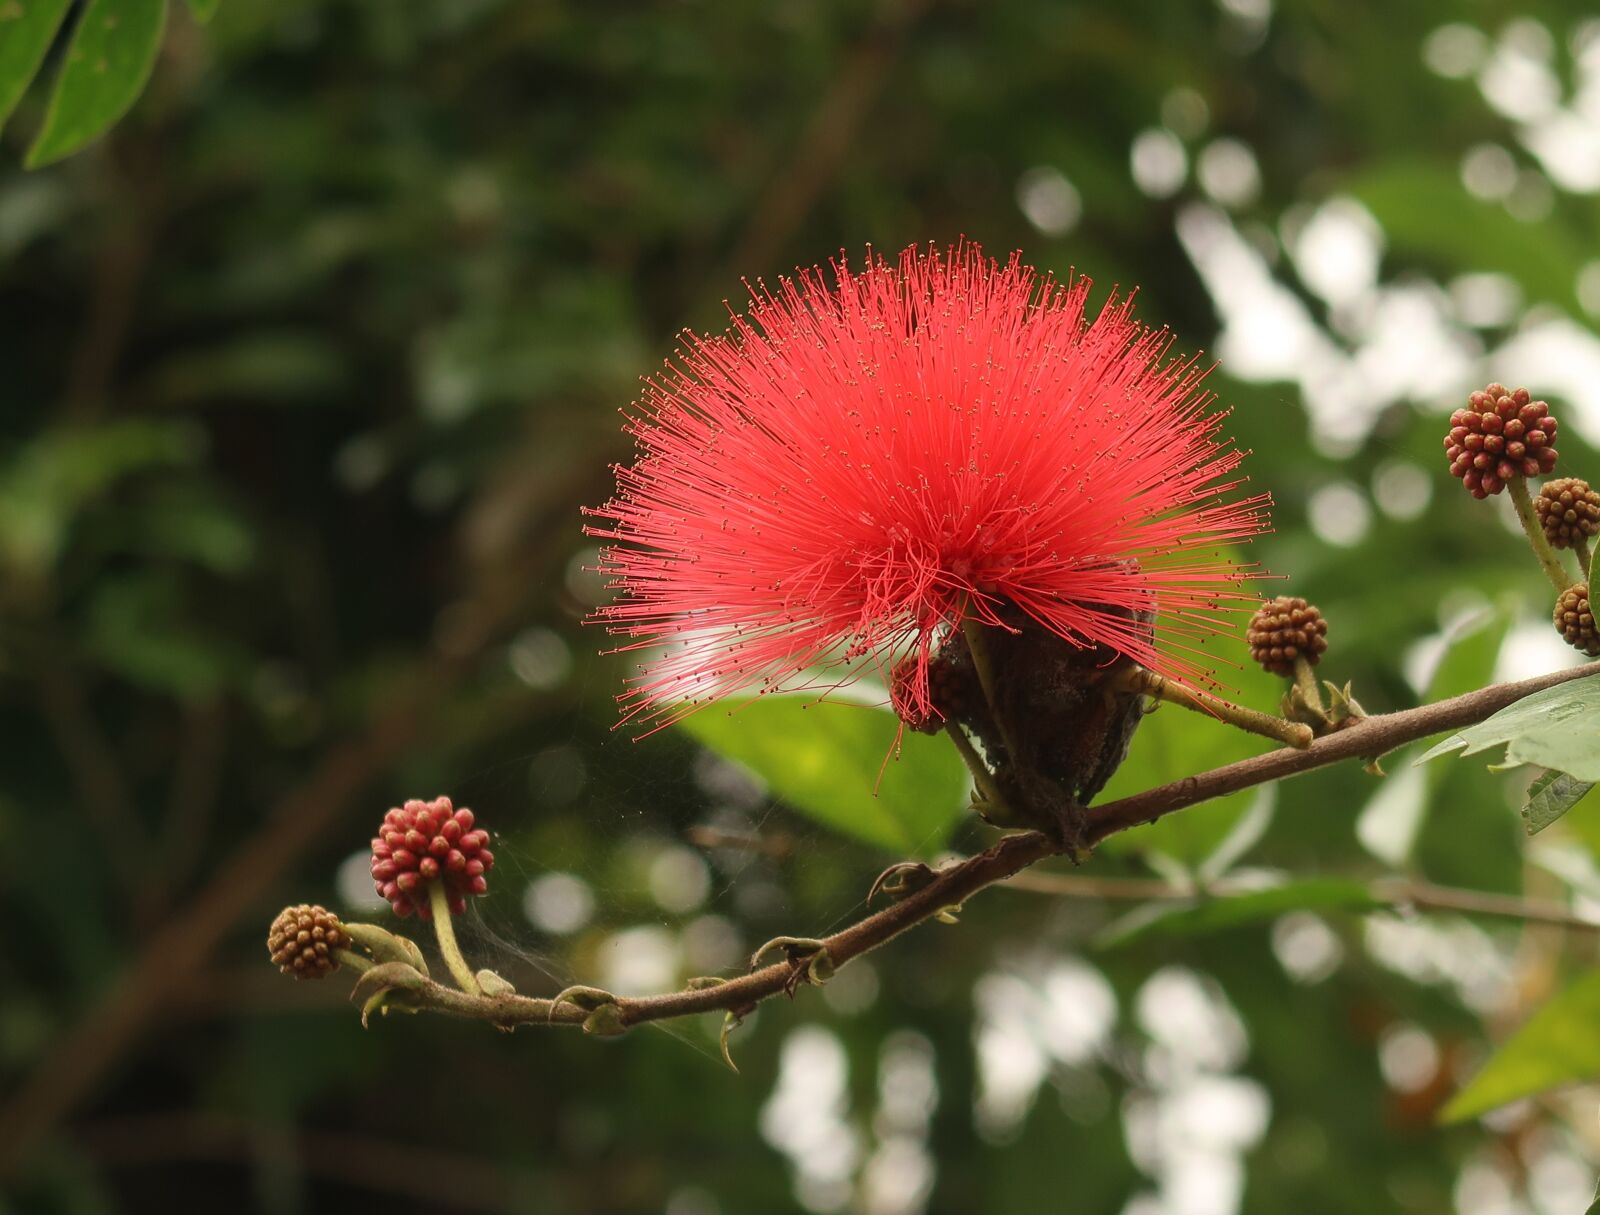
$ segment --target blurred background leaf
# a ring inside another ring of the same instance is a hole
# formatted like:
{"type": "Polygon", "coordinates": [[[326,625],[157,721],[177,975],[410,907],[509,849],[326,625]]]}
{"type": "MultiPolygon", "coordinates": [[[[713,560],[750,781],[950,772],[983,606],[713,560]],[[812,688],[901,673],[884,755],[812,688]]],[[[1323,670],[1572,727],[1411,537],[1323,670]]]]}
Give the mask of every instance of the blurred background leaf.
{"type": "Polygon", "coordinates": [[[1600,1042],[1594,1031],[1600,1016],[1600,974],[1589,974],[1545,1004],[1497,1052],[1440,1113],[1442,1121],[1461,1121],[1514,1100],[1578,1081],[1600,1076],[1600,1042]]]}
{"type": "Polygon", "coordinates": [[[714,706],[685,717],[678,727],[720,754],[747,767],[789,805],[826,826],[897,856],[932,856],[944,847],[958,818],[968,813],[969,777],[956,751],[941,737],[929,737],[905,730],[896,716],[882,707],[812,700],[796,695],[764,697],[730,712],[714,706]]]}

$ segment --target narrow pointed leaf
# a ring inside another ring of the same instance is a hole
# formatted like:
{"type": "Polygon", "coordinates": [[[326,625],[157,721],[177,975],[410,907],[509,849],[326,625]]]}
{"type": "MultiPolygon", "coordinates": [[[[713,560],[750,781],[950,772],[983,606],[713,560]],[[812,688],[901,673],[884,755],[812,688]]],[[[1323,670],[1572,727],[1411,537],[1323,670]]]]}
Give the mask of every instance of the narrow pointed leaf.
{"type": "Polygon", "coordinates": [[[69,0],[5,0],[0,6],[0,126],[9,117],[37,73],[69,7],[69,0]]]}
{"type": "Polygon", "coordinates": [[[55,162],[75,152],[105,132],[127,112],[142,91],[152,68],[166,19],[166,0],[90,0],[75,30],[42,129],[26,157],[29,169],[55,162]]]}

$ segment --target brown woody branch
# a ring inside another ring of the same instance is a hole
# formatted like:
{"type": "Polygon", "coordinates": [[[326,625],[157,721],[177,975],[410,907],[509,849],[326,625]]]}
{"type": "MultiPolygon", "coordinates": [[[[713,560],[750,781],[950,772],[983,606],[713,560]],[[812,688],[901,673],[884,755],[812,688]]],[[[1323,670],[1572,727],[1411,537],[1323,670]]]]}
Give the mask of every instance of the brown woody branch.
{"type": "MultiPolygon", "coordinates": [[[[1089,837],[1095,842],[1171,813],[1230,793],[1355,758],[1370,760],[1434,734],[1471,725],[1534,693],[1600,672],[1600,662],[1527,680],[1497,685],[1416,709],[1365,718],[1302,749],[1286,748],[1221,767],[1105,804],[1091,811],[1089,837]]],[[[1063,845],[1039,832],[1010,834],[979,854],[927,875],[926,883],[889,906],[832,935],[810,943],[837,968],[1046,858],[1063,854],[1063,845]]],[[[807,956],[793,956],[738,978],[654,996],[613,998],[612,1031],[654,1021],[719,1011],[740,1017],[771,996],[792,992],[807,972],[807,956]]],[[[591,1011],[577,1005],[515,995],[472,996],[429,980],[404,992],[405,1003],[500,1025],[583,1025],[591,1011]]],[[[1490,914],[1507,914],[1505,905],[1486,906],[1482,893],[1455,891],[1451,904],[1435,899],[1432,905],[1490,914]]]]}

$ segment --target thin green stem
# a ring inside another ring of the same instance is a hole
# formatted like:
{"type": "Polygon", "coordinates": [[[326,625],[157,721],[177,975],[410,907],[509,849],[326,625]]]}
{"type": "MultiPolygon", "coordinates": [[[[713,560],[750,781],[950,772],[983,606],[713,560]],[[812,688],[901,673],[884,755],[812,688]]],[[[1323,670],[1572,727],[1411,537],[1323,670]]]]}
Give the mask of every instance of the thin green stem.
{"type": "Polygon", "coordinates": [[[1008,819],[1012,817],[1011,811],[992,774],[984,760],[976,751],[960,726],[955,721],[946,721],[946,731],[972,776],[976,787],[982,798],[1008,819]]]}
{"type": "Polygon", "coordinates": [[[1590,550],[1587,537],[1580,533],[1572,540],[1572,547],[1585,580],[1590,577],[1591,569],[1590,560],[1591,562],[1590,550]]]}
{"type": "Polygon", "coordinates": [[[1326,711],[1313,669],[1308,659],[1303,655],[1298,655],[1294,662],[1294,674],[1296,687],[1305,706],[1326,720],[1326,711]]]}
{"type": "Polygon", "coordinates": [[[1537,517],[1525,478],[1517,475],[1507,482],[1507,487],[1517,515],[1531,546],[1545,573],[1559,594],[1566,591],[1574,581],[1551,546],[1537,517]]]}
{"type": "Polygon", "coordinates": [[[457,943],[453,927],[453,920],[444,883],[441,879],[430,882],[430,902],[433,923],[440,951],[457,985],[465,992],[471,995],[481,995],[481,990],[473,972],[465,960],[457,943]]]}
{"type": "Polygon", "coordinates": [[[1307,748],[1315,737],[1309,726],[1232,704],[1214,697],[1184,688],[1146,669],[1134,667],[1121,678],[1126,690],[1143,693],[1226,722],[1246,731],[1276,740],[1299,749],[1307,748]]]}
{"type": "Polygon", "coordinates": [[[371,959],[353,951],[341,948],[332,950],[332,957],[342,966],[347,967],[359,973],[364,972],[374,964],[371,959]]]}

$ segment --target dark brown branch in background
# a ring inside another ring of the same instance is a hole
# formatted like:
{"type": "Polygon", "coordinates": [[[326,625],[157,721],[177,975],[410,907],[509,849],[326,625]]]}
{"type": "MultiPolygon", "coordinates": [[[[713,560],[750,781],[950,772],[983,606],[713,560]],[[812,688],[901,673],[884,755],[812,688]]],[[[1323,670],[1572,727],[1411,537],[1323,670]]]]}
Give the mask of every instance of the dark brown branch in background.
{"type": "Polygon", "coordinates": [[[133,907],[141,903],[143,865],[149,848],[146,834],[138,817],[121,764],[94,715],[69,658],[49,652],[39,665],[34,679],[45,722],[67,768],[85,814],[99,836],[110,869],[133,907]]]}
{"type": "Polygon", "coordinates": [[[96,1121],[80,1129],[78,1145],[103,1168],[146,1168],[173,1163],[225,1162],[246,1167],[260,1161],[264,1147],[279,1149],[301,1169],[375,1194],[392,1195],[408,1204],[429,1203],[441,1210],[499,1212],[515,1207],[519,1188],[502,1163],[419,1145],[414,1139],[402,1143],[325,1127],[298,1133],[291,1127],[262,1125],[220,1115],[176,1112],[96,1121]]]}
{"type": "Polygon", "coordinates": [[[1426,910],[1450,911],[1543,924],[1579,931],[1600,933],[1600,923],[1577,916],[1558,902],[1529,900],[1496,893],[1439,886],[1425,882],[1406,879],[1385,879],[1372,883],[1374,896],[1401,908],[1408,906],[1426,910]]]}
{"type": "MultiPolygon", "coordinates": [[[[1580,678],[1600,674],[1600,662],[1493,687],[1415,709],[1364,719],[1301,750],[1288,748],[1239,762],[1111,802],[1091,812],[1090,836],[1097,841],[1176,811],[1245,788],[1315,770],[1350,758],[1372,758],[1440,732],[1470,725],[1531,694],[1580,678]]],[[[902,933],[1044,859],[1063,854],[1062,845],[1038,832],[1008,835],[983,852],[938,871],[923,887],[843,930],[812,943],[838,967],[889,942],[902,933]]],[[[617,1026],[624,1027],[710,1012],[743,1015],[763,1000],[793,990],[805,964],[804,958],[775,963],[724,983],[645,997],[615,997],[617,1026]]],[[[403,998],[439,1012],[489,1021],[498,1025],[582,1025],[590,1013],[575,1004],[514,995],[475,997],[430,980],[403,998]]],[[[1436,897],[1433,905],[1486,914],[1507,915],[1508,907],[1489,894],[1420,888],[1436,897]]]]}
{"type": "Polygon", "coordinates": [[[419,674],[416,686],[371,726],[365,736],[332,753],[302,785],[289,791],[267,815],[266,825],[217,867],[204,889],[150,938],[136,961],[105,989],[94,1009],[53,1044],[0,1113],[0,1176],[15,1168],[30,1149],[99,1079],[128,1043],[160,1009],[171,989],[198,968],[243,912],[266,898],[286,861],[298,855],[326,829],[369,781],[403,755],[418,735],[420,713],[460,674],[442,666],[419,674]]]}
{"type": "MultiPolygon", "coordinates": [[[[1440,886],[1418,880],[1382,878],[1366,883],[1373,898],[1394,908],[1450,911],[1552,925],[1577,931],[1600,933],[1600,921],[1581,918],[1559,902],[1530,900],[1513,896],[1474,890],[1440,886]]],[[[1249,893],[1246,889],[1235,889],[1222,885],[1198,889],[1176,886],[1158,879],[1097,878],[1075,874],[1024,871],[1003,882],[1004,888],[1053,897],[1107,900],[1164,900],[1186,902],[1209,896],[1249,893]]]]}
{"type": "MultiPolygon", "coordinates": [[[[308,776],[261,812],[261,827],[225,858],[208,867],[208,880],[145,940],[137,955],[100,992],[93,1005],[55,1040],[29,1073],[12,1086],[0,1111],[0,1179],[14,1172],[37,1142],[83,1099],[162,1012],[171,993],[204,968],[211,954],[247,913],[269,911],[264,905],[283,872],[327,834],[367,788],[413,747],[431,717],[478,667],[482,653],[527,613],[527,588],[542,585],[549,569],[565,551],[566,534],[554,521],[570,517],[578,501],[593,500],[586,469],[575,465],[565,473],[541,479],[542,499],[524,509],[521,547],[503,552],[494,570],[524,570],[521,579],[480,578],[442,615],[433,650],[417,660],[405,681],[397,681],[384,712],[368,721],[362,733],[331,744],[308,776]]],[[[486,727],[507,728],[504,714],[483,720],[486,727]]],[[[533,711],[547,702],[527,696],[523,711],[533,711]]]]}
{"type": "Polygon", "coordinates": [[[182,744],[178,751],[158,855],[160,871],[151,876],[156,889],[152,901],[163,907],[189,878],[202,854],[215,808],[223,775],[228,723],[227,702],[219,696],[185,705],[182,744]]]}
{"type": "Polygon", "coordinates": [[[105,143],[91,161],[105,222],[99,226],[103,235],[94,257],[82,331],[72,355],[61,402],[62,416],[78,422],[103,412],[134,319],[136,300],[151,258],[155,207],[150,184],[160,176],[144,163],[154,153],[148,143],[125,137],[105,143]],[[119,164],[119,155],[136,163],[119,164]]]}
{"type": "Polygon", "coordinates": [[[246,912],[263,904],[285,868],[323,836],[369,782],[394,764],[411,748],[444,694],[474,669],[474,658],[493,635],[492,622],[485,618],[483,635],[453,654],[420,665],[405,688],[394,693],[388,711],[371,722],[363,735],[333,749],[307,780],[285,793],[265,815],[264,826],[215,867],[204,887],[153,934],[132,964],[105,989],[94,1008],[54,1043],[0,1111],[0,1177],[15,1169],[35,1143],[94,1086],[188,976],[199,971],[212,951],[246,912]]]}
{"type": "Polygon", "coordinates": [[[757,202],[749,208],[750,222],[736,243],[720,282],[736,282],[744,275],[757,274],[770,267],[785,242],[834,181],[883,86],[906,34],[920,20],[930,0],[885,0],[879,6],[874,27],[850,53],[820,97],[791,156],[770,179],[757,202]]]}

